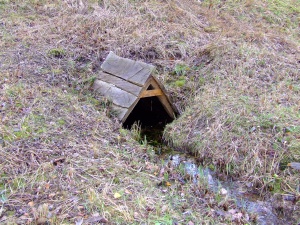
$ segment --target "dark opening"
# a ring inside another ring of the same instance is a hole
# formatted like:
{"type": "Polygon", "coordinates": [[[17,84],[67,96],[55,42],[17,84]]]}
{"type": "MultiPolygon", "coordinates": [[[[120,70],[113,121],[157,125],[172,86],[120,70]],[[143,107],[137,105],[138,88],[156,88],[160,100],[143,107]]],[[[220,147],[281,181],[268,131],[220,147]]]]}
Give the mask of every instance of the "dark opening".
{"type": "Polygon", "coordinates": [[[154,87],[150,84],[147,89],[148,90],[154,90],[154,87]]]}
{"type": "Polygon", "coordinates": [[[162,128],[168,123],[172,122],[173,119],[171,118],[165,110],[158,97],[150,97],[146,98],[141,98],[131,113],[126,120],[123,125],[126,128],[130,129],[134,122],[138,122],[142,129],[143,128],[154,127],[161,126],[162,128]]]}

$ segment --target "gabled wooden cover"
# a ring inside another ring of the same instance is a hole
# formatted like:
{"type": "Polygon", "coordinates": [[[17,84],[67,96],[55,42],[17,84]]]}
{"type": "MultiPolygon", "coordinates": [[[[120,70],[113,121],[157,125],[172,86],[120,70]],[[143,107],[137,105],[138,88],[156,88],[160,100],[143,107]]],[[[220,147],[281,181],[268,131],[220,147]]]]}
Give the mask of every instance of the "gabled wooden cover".
{"type": "Polygon", "coordinates": [[[123,58],[116,55],[112,52],[110,52],[106,59],[101,66],[102,70],[106,72],[136,85],[139,86],[143,87],[149,77],[154,69],[154,66],[141,62],[134,61],[129,59],[123,58]]]}
{"type": "Polygon", "coordinates": [[[113,108],[121,122],[125,122],[130,113],[141,98],[157,96],[168,114],[173,119],[178,113],[177,109],[172,104],[163,86],[152,74],[155,67],[145,63],[124,58],[118,56],[111,51],[101,66],[103,71],[99,72],[98,76],[93,85],[93,89],[111,100],[113,104],[113,108]],[[148,90],[151,84],[152,89],[148,90]]]}

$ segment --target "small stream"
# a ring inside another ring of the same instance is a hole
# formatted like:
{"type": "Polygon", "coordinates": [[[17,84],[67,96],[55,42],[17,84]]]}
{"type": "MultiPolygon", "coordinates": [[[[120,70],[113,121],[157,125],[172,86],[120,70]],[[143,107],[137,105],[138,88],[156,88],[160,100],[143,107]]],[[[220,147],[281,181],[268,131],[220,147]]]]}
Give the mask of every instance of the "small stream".
{"type": "Polygon", "coordinates": [[[207,182],[209,187],[213,192],[218,193],[221,191],[229,197],[234,200],[238,208],[243,209],[249,213],[257,215],[256,223],[262,225],[267,225],[280,224],[284,223],[272,212],[272,206],[271,202],[265,201],[261,201],[258,196],[250,195],[246,196],[246,193],[240,191],[239,192],[240,188],[237,183],[231,182],[222,182],[216,178],[215,173],[208,168],[198,167],[195,163],[193,159],[185,159],[179,155],[173,155],[168,157],[174,167],[179,167],[178,166],[183,163],[186,173],[193,177],[193,182],[197,183],[199,177],[204,178],[207,182]]]}
{"type": "Polygon", "coordinates": [[[142,130],[141,135],[145,135],[149,144],[154,146],[156,149],[156,153],[162,156],[162,157],[167,163],[171,163],[173,167],[179,167],[180,165],[184,167],[185,171],[189,176],[193,178],[193,182],[197,183],[199,178],[206,180],[208,185],[209,189],[215,193],[220,193],[220,191],[224,193],[231,199],[235,201],[237,207],[246,211],[247,213],[256,215],[256,224],[262,225],[266,225],[289,224],[289,219],[280,217],[276,215],[273,211],[273,205],[271,200],[264,200],[258,196],[250,193],[245,190],[243,190],[242,185],[235,181],[228,181],[224,182],[219,180],[214,172],[208,168],[196,164],[196,160],[192,157],[186,154],[177,154],[171,149],[167,146],[162,143],[162,133],[158,128],[153,129],[155,130],[149,129],[142,130]]]}

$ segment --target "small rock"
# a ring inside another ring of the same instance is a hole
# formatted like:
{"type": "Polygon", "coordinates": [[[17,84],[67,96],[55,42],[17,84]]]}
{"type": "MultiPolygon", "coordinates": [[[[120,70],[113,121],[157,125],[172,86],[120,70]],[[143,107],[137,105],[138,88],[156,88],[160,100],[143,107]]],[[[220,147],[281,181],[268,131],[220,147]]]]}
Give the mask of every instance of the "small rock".
{"type": "Polygon", "coordinates": [[[139,213],[135,212],[134,213],[134,218],[137,219],[139,218],[139,213]]]}
{"type": "Polygon", "coordinates": [[[106,223],[109,221],[103,217],[99,216],[95,217],[91,217],[84,222],[90,224],[102,223],[106,223]]]}
{"type": "Polygon", "coordinates": [[[37,219],[36,224],[38,225],[42,225],[47,224],[47,218],[43,217],[41,217],[37,219]]]}
{"type": "Polygon", "coordinates": [[[226,189],[222,188],[221,187],[220,194],[224,196],[228,194],[228,191],[226,189]]]}

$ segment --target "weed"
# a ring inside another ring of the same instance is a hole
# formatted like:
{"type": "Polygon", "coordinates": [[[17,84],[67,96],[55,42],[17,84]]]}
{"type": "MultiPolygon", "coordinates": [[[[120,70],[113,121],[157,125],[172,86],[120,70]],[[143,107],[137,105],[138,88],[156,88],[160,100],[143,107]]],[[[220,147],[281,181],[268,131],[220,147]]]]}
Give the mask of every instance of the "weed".
{"type": "Polygon", "coordinates": [[[66,51],[64,49],[60,48],[53,48],[55,49],[51,49],[48,51],[48,55],[49,57],[62,58],[66,55],[66,51]]]}
{"type": "Polygon", "coordinates": [[[185,76],[186,74],[190,69],[187,65],[183,64],[177,64],[175,67],[174,71],[177,76],[185,76]]]}
{"type": "Polygon", "coordinates": [[[141,124],[140,126],[139,122],[135,122],[132,126],[130,131],[133,138],[134,139],[139,142],[144,140],[143,139],[141,136],[141,124]]]}
{"type": "Polygon", "coordinates": [[[180,78],[180,79],[175,81],[175,86],[179,87],[183,87],[185,85],[186,81],[184,78],[180,78]]]}

